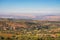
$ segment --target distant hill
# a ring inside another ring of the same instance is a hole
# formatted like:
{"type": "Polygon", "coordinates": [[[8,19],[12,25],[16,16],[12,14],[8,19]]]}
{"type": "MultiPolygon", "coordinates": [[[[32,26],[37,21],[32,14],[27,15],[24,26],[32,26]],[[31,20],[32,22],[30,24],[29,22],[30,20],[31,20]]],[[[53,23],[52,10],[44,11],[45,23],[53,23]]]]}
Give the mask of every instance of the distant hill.
{"type": "Polygon", "coordinates": [[[60,21],[60,16],[55,16],[51,15],[53,16],[44,16],[40,19],[43,20],[54,21],[60,21]]]}
{"type": "Polygon", "coordinates": [[[50,15],[38,16],[25,16],[21,15],[23,16],[19,15],[21,16],[11,15],[0,15],[0,18],[10,18],[21,19],[28,19],[39,20],[43,20],[54,21],[60,21],[60,16],[58,15],[50,15]]]}

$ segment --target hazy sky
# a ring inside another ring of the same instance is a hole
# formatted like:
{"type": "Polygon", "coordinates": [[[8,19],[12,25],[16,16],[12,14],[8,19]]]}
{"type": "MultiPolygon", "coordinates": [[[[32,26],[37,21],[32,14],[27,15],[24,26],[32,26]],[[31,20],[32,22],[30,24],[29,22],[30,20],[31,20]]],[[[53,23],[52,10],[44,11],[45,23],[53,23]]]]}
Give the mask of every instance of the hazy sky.
{"type": "Polygon", "coordinates": [[[11,15],[10,14],[16,15],[17,14],[27,14],[36,15],[40,15],[53,14],[60,14],[60,0],[0,0],[0,15],[3,14],[3,15],[7,14],[11,15]]]}

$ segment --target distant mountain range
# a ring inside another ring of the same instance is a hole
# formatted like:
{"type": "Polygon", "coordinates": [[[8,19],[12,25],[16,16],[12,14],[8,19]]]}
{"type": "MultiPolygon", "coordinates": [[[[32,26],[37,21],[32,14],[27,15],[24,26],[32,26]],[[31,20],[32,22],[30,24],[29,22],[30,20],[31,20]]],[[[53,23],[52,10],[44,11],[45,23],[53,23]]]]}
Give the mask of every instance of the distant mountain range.
{"type": "Polygon", "coordinates": [[[32,17],[28,16],[21,16],[9,15],[0,15],[0,18],[10,18],[21,19],[30,19],[39,20],[43,20],[54,21],[60,21],[60,16],[58,15],[50,15],[38,16],[30,16],[32,17]]]}

